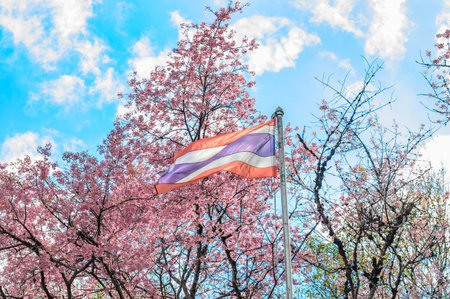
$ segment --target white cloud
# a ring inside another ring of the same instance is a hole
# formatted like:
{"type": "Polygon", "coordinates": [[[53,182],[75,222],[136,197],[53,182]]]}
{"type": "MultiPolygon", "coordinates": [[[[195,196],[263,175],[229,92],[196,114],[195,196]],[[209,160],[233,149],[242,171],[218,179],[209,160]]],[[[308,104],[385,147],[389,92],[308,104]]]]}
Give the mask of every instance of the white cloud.
{"type": "Polygon", "coordinates": [[[329,0],[298,0],[294,2],[295,6],[300,9],[306,9],[310,11],[314,16],[309,20],[312,22],[320,23],[324,22],[328,23],[331,27],[336,28],[334,27],[340,28],[345,31],[350,32],[354,34],[359,37],[361,37],[365,34],[356,26],[355,21],[350,18],[350,15],[353,10],[355,2],[354,0],[338,0],[334,1],[334,5],[330,5],[329,0]]]}
{"type": "Polygon", "coordinates": [[[33,0],[35,1],[22,0],[6,1],[4,0],[0,2],[0,25],[12,33],[15,44],[23,44],[29,51],[32,57],[46,68],[54,68],[53,64],[57,61],[78,42],[78,36],[82,34],[86,34],[86,29],[87,19],[92,16],[92,0],[33,0]]]}
{"type": "Polygon", "coordinates": [[[13,34],[14,42],[17,43],[24,43],[28,47],[30,47],[38,41],[39,41],[44,33],[44,29],[40,19],[38,17],[34,16],[25,19],[24,17],[20,16],[7,15],[2,13],[1,15],[0,24],[13,34]]]}
{"type": "Polygon", "coordinates": [[[324,51],[319,53],[319,54],[321,57],[325,57],[334,61],[338,61],[338,67],[346,70],[352,75],[356,74],[355,73],[355,71],[352,66],[349,59],[345,59],[343,60],[338,58],[336,54],[332,52],[327,51],[324,51]]]}
{"type": "Polygon", "coordinates": [[[182,17],[178,11],[175,11],[171,12],[171,20],[173,24],[177,27],[178,32],[178,36],[179,40],[186,38],[185,34],[189,35],[187,36],[190,40],[193,36],[193,31],[191,30],[186,31],[188,32],[184,32],[183,28],[180,26],[183,24],[187,24],[185,25],[192,24],[192,21],[184,18],[185,17],[182,17]]]}
{"type": "MultiPolygon", "coordinates": [[[[80,60],[80,64],[81,70],[83,74],[92,73],[99,76],[100,72],[99,65],[102,53],[106,48],[100,40],[96,39],[92,42],[86,40],[81,42],[77,45],[77,51],[83,56],[80,60]]],[[[104,59],[108,60],[106,55],[103,55],[104,59]]]]}
{"type": "Polygon", "coordinates": [[[295,61],[302,50],[304,46],[313,45],[321,42],[317,35],[307,33],[302,29],[291,24],[290,20],[286,18],[276,17],[253,16],[249,18],[243,18],[237,21],[232,27],[237,33],[238,37],[246,36],[251,39],[254,38],[260,42],[260,46],[254,51],[248,53],[248,63],[250,68],[256,75],[260,75],[265,71],[270,71],[277,72],[284,68],[295,66],[295,61]],[[280,37],[279,31],[285,27],[289,28],[287,36],[280,37]]]}
{"type": "Polygon", "coordinates": [[[339,62],[338,67],[342,68],[346,70],[351,74],[355,74],[355,72],[351,64],[349,59],[344,59],[339,62]]]}
{"type": "Polygon", "coordinates": [[[436,170],[443,169],[447,171],[446,176],[446,181],[450,183],[450,157],[448,154],[448,150],[450,147],[450,135],[436,135],[429,141],[425,144],[421,151],[422,156],[422,160],[430,162],[432,167],[436,170]]]}
{"type": "Polygon", "coordinates": [[[443,5],[441,11],[436,17],[436,24],[439,28],[438,32],[441,32],[450,27],[450,0],[444,0],[443,3],[443,5]]]}
{"type": "MultiPolygon", "coordinates": [[[[266,71],[272,71],[277,72],[286,67],[293,67],[298,56],[305,46],[321,43],[319,37],[314,34],[308,34],[302,29],[293,25],[289,19],[281,17],[268,17],[255,15],[249,18],[243,18],[234,23],[231,28],[236,31],[238,39],[246,36],[251,39],[257,39],[260,43],[258,49],[247,54],[250,69],[259,75],[266,71]],[[287,32],[284,36],[279,32],[285,28],[287,32]]],[[[137,71],[138,77],[142,77],[148,74],[150,70],[166,61],[169,51],[165,50],[155,55],[148,38],[143,38],[133,46],[133,51],[137,57],[133,59],[129,62],[133,69],[137,71]]],[[[185,34],[181,28],[181,24],[189,24],[193,22],[182,17],[178,11],[171,12],[171,20],[178,28],[180,40],[186,38],[185,34]]],[[[188,38],[192,37],[192,31],[187,31],[188,38]]]]}
{"type": "Polygon", "coordinates": [[[44,129],[43,132],[39,133],[29,131],[21,134],[16,134],[12,137],[7,137],[0,147],[0,161],[8,163],[13,162],[18,159],[24,158],[27,154],[34,161],[39,160],[41,157],[37,150],[38,146],[43,146],[50,143],[52,146],[52,157],[58,159],[61,153],[67,151],[75,152],[84,149],[86,146],[83,141],[75,137],[68,137],[53,129],[44,129]],[[54,142],[58,139],[58,143],[54,142]]]}
{"type": "MultiPolygon", "coordinates": [[[[437,33],[443,33],[447,30],[450,29],[450,0],[444,0],[442,8],[440,14],[437,15],[435,20],[438,27],[437,33]]],[[[438,56],[443,55],[447,48],[445,47],[441,49],[437,49],[437,54],[438,56]]],[[[445,38],[436,38],[436,44],[443,43],[447,42],[445,38]]]]}
{"type": "Polygon", "coordinates": [[[60,78],[43,83],[42,90],[43,97],[36,99],[38,100],[42,100],[56,104],[69,106],[75,103],[80,101],[82,96],[85,94],[85,88],[84,81],[78,77],[70,75],[62,75],[60,78]]]}
{"type": "MultiPolygon", "coordinates": [[[[358,81],[351,84],[346,87],[345,96],[349,98],[355,97],[362,89],[364,86],[364,82],[360,81],[358,81]]],[[[367,86],[366,84],[365,91],[368,92],[373,92],[377,90],[377,89],[374,85],[370,84],[368,84],[367,86]]]]}
{"type": "Polygon", "coordinates": [[[123,116],[127,113],[131,112],[132,110],[128,108],[124,105],[123,104],[119,104],[117,107],[116,116],[116,118],[121,119],[119,118],[123,118],[123,116]]]}
{"type": "MultiPolygon", "coordinates": [[[[307,33],[302,29],[293,25],[289,19],[281,17],[268,17],[255,15],[249,18],[243,18],[234,23],[231,28],[236,31],[238,39],[246,36],[251,39],[256,39],[261,43],[257,50],[247,54],[249,67],[255,74],[259,75],[266,71],[272,71],[277,72],[286,67],[293,67],[298,56],[305,46],[320,43],[320,38],[316,35],[307,33]],[[281,36],[280,31],[287,28],[287,35],[281,36]]],[[[129,62],[133,69],[137,71],[138,77],[142,77],[148,74],[151,69],[166,62],[169,51],[165,49],[156,56],[148,38],[144,37],[135,44],[133,48],[133,53],[137,56],[129,62]]],[[[193,23],[189,20],[184,18],[178,11],[171,12],[171,21],[178,27],[179,39],[187,38],[180,25],[193,23]]],[[[187,34],[189,39],[192,37],[193,32],[188,30],[187,34]]]]}
{"type": "Polygon", "coordinates": [[[129,60],[128,63],[132,70],[136,71],[138,78],[147,77],[150,73],[156,66],[163,65],[167,62],[170,51],[166,49],[160,52],[156,55],[154,54],[154,50],[150,44],[150,40],[146,37],[142,37],[139,41],[134,44],[132,51],[135,57],[129,60]]]}
{"type": "Polygon", "coordinates": [[[60,38],[61,42],[70,44],[70,39],[73,35],[77,35],[79,33],[86,33],[86,29],[87,19],[93,16],[92,9],[92,0],[82,1],[84,0],[53,0],[50,5],[53,7],[53,15],[54,31],[60,38]]]}
{"type": "Polygon", "coordinates": [[[136,115],[136,113],[141,114],[145,117],[145,115],[137,112],[136,107],[134,101],[133,103],[132,101],[131,106],[126,106],[128,105],[124,103],[117,106],[116,117],[118,119],[120,119],[124,117],[127,113],[131,113],[136,115]]]}
{"type": "Polygon", "coordinates": [[[227,1],[225,0],[213,0],[213,3],[217,6],[221,7],[225,7],[227,5],[227,1]]]}
{"type": "Polygon", "coordinates": [[[45,67],[50,62],[55,61],[60,55],[57,51],[49,46],[49,41],[44,38],[44,28],[40,19],[34,16],[29,18],[23,17],[22,16],[14,17],[10,15],[6,15],[0,14],[0,25],[12,33],[15,45],[22,43],[30,52],[33,57],[40,62],[44,63],[45,67]]]}
{"type": "Polygon", "coordinates": [[[337,58],[336,54],[332,52],[327,51],[323,51],[319,53],[319,56],[328,58],[332,60],[336,60],[337,58]]]}
{"type": "Polygon", "coordinates": [[[64,151],[72,152],[76,152],[83,148],[87,147],[86,146],[83,141],[77,138],[74,137],[64,141],[63,146],[64,151]]]}
{"type": "Polygon", "coordinates": [[[179,11],[175,11],[171,12],[171,20],[175,25],[179,26],[184,23],[190,23],[190,21],[188,21],[183,17],[180,15],[179,11]]]}
{"type": "Polygon", "coordinates": [[[89,18],[93,17],[93,4],[98,0],[0,0],[0,26],[11,32],[15,44],[24,46],[29,52],[31,59],[46,69],[55,69],[59,63],[64,63],[66,58],[79,58],[79,69],[73,73],[64,75],[57,79],[42,83],[42,89],[39,95],[31,94],[31,101],[41,100],[60,105],[64,105],[66,109],[74,103],[79,102],[86,93],[85,82],[93,82],[89,90],[90,94],[98,91],[101,95],[97,103],[110,102],[117,92],[114,88],[119,89],[122,85],[118,83],[114,70],[104,66],[112,60],[105,53],[108,48],[103,41],[89,32],[87,25],[89,18]]]}
{"type": "Polygon", "coordinates": [[[79,109],[80,106],[87,107],[93,106],[85,100],[85,96],[90,95],[95,99],[92,103],[100,107],[105,103],[111,103],[117,99],[117,93],[124,92],[125,87],[117,77],[115,70],[111,67],[104,71],[99,70],[94,82],[90,86],[86,86],[84,79],[74,75],[63,75],[58,78],[42,83],[39,94],[33,94],[29,102],[42,101],[57,105],[64,106],[66,110],[73,107],[75,103],[79,109]]]}
{"type": "Polygon", "coordinates": [[[388,58],[393,59],[401,57],[406,50],[405,45],[408,39],[405,31],[411,26],[412,22],[407,19],[405,5],[405,0],[369,0],[369,4],[374,13],[370,26],[365,45],[365,52],[370,55],[378,55],[383,58],[388,58]]]}
{"type": "Polygon", "coordinates": [[[40,136],[36,133],[30,131],[25,133],[16,135],[5,140],[1,147],[1,153],[0,157],[3,162],[12,162],[19,158],[24,158],[27,154],[33,160],[37,160],[40,156],[37,152],[37,147],[45,145],[49,143],[54,144],[54,140],[48,136],[40,136]]]}
{"type": "Polygon", "coordinates": [[[104,102],[110,103],[117,99],[117,93],[122,92],[125,88],[115,76],[114,68],[109,68],[102,76],[97,77],[94,87],[91,87],[89,91],[91,94],[97,92],[101,94],[101,96],[98,102],[99,107],[104,102]]]}
{"type": "Polygon", "coordinates": [[[278,31],[282,28],[291,24],[290,19],[279,17],[268,17],[256,15],[249,18],[242,18],[235,23],[232,27],[238,32],[238,34],[244,35],[250,38],[253,38],[261,40],[268,34],[272,34],[278,31]]]}

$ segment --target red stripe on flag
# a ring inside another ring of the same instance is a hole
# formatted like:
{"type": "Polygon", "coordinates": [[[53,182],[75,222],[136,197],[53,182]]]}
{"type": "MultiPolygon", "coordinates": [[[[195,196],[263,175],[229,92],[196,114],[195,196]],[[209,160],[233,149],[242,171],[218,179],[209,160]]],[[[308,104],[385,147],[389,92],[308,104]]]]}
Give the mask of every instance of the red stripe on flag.
{"type": "Polygon", "coordinates": [[[277,177],[277,167],[273,166],[264,168],[260,168],[254,167],[250,165],[240,161],[233,161],[222,166],[210,169],[202,173],[198,176],[188,181],[183,183],[167,184],[162,183],[162,184],[155,185],[155,189],[158,194],[161,194],[197,181],[222,170],[226,170],[246,178],[277,177]]]}
{"type": "Polygon", "coordinates": [[[209,148],[227,145],[228,144],[250,133],[255,130],[260,128],[264,126],[275,126],[276,119],[272,119],[271,121],[249,128],[234,132],[224,134],[212,137],[202,139],[194,142],[190,144],[185,148],[180,151],[174,156],[173,161],[175,161],[178,157],[182,156],[188,152],[209,148]]]}

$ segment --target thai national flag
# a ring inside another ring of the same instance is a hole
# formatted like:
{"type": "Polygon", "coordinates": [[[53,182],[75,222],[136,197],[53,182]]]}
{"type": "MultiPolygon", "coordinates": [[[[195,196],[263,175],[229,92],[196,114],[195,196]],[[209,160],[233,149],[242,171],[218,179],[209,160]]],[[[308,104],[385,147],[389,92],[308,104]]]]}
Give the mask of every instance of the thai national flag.
{"type": "Polygon", "coordinates": [[[196,181],[218,172],[222,170],[226,170],[247,178],[270,177],[276,177],[277,173],[275,153],[275,119],[257,126],[238,131],[209,138],[202,139],[192,143],[184,149],[177,153],[174,158],[174,162],[171,166],[161,177],[155,187],[158,194],[161,194],[196,181]]]}

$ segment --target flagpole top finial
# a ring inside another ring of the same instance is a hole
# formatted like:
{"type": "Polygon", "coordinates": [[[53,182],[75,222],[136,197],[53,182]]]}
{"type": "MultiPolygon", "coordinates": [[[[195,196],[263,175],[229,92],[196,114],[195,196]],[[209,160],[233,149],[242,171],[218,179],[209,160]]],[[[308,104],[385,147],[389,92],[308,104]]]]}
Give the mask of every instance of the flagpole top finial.
{"type": "Polygon", "coordinates": [[[279,116],[282,117],[284,114],[284,112],[282,108],[281,107],[277,107],[277,108],[273,115],[272,114],[272,118],[275,118],[279,116]]]}

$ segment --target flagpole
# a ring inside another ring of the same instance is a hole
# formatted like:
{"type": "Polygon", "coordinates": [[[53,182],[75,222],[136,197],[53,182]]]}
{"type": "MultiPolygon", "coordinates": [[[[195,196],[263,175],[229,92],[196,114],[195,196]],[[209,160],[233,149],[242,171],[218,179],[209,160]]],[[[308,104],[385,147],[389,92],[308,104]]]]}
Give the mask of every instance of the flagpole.
{"type": "Polygon", "coordinates": [[[279,164],[280,182],[281,194],[282,210],[283,230],[284,252],[285,269],[286,291],[286,299],[293,299],[293,287],[292,276],[291,255],[291,251],[289,229],[289,225],[288,206],[287,202],[286,179],[285,161],[284,142],[284,136],[282,118],[284,114],[283,110],[279,106],[271,117],[277,119],[278,146],[279,164]]]}

